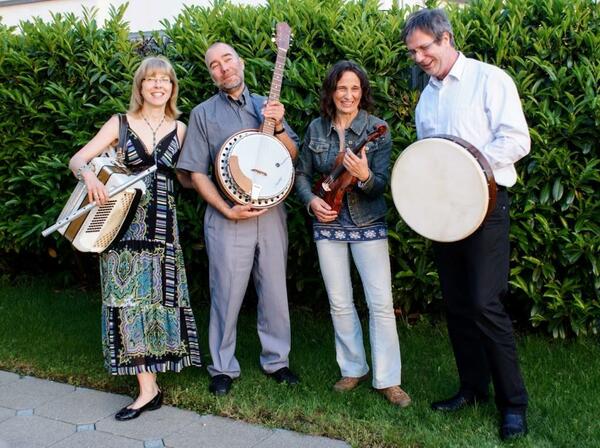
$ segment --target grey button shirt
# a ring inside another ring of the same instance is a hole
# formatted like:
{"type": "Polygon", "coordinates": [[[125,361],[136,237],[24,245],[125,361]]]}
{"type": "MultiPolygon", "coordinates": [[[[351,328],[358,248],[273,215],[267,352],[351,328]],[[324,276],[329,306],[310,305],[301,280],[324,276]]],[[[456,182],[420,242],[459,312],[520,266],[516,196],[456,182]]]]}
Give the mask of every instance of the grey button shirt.
{"type": "MultiPolygon", "coordinates": [[[[260,110],[267,98],[251,94],[246,87],[239,99],[235,100],[222,91],[195,107],[191,112],[186,136],[181,154],[176,168],[194,172],[209,174],[219,151],[227,139],[237,132],[246,129],[259,129],[263,118],[260,110]]],[[[299,138],[284,121],[287,134],[299,145],[299,138]]]]}

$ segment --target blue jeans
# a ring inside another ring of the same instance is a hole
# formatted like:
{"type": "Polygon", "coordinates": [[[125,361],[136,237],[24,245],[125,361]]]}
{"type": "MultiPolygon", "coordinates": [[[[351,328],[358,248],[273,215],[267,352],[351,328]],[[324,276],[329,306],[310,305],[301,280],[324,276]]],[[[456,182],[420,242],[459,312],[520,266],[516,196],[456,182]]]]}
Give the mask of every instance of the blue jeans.
{"type": "Polygon", "coordinates": [[[316,242],[320,266],[328,296],[335,334],[336,358],[343,377],[359,377],[368,373],[369,369],[364,348],[361,325],[354,305],[350,269],[350,252],[361,278],[369,311],[369,330],[373,371],[373,387],[378,389],[399,385],[401,381],[401,365],[400,350],[391,290],[391,275],[387,239],[349,243],[336,241],[322,240],[316,242]]]}

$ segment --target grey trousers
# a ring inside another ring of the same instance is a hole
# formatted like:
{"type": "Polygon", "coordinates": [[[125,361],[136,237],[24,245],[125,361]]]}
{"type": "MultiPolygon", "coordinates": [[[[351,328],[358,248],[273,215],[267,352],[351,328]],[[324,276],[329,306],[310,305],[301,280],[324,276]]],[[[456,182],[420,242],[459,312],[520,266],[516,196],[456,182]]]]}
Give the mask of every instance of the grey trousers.
{"type": "Polygon", "coordinates": [[[235,356],[238,315],[252,274],[258,298],[257,329],[262,348],[260,363],[264,371],[271,373],[283,367],[287,367],[291,341],[289,313],[286,286],[287,234],[286,211],[281,203],[257,218],[235,221],[229,220],[209,205],[206,210],[204,222],[205,237],[209,263],[209,278],[211,301],[209,329],[209,347],[213,363],[207,367],[210,375],[225,374],[233,378],[240,377],[240,365],[235,356]]]}

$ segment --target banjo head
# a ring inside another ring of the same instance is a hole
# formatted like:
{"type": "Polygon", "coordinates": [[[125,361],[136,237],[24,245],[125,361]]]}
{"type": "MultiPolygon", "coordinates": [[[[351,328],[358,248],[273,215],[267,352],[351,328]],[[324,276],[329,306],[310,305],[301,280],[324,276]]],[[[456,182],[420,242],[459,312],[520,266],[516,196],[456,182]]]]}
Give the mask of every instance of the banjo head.
{"type": "Polygon", "coordinates": [[[275,137],[253,130],[246,130],[235,134],[227,140],[217,155],[215,166],[216,177],[222,189],[229,198],[238,204],[249,205],[256,209],[273,207],[283,201],[291,191],[294,181],[294,166],[290,155],[286,147],[275,137]]]}
{"type": "Polygon", "coordinates": [[[406,148],[395,162],[391,177],[391,187],[394,203],[401,217],[411,229],[428,239],[440,242],[454,242],[465,238],[479,228],[486,216],[490,200],[490,189],[486,175],[476,157],[462,145],[444,138],[433,137],[417,141],[406,148]]]}

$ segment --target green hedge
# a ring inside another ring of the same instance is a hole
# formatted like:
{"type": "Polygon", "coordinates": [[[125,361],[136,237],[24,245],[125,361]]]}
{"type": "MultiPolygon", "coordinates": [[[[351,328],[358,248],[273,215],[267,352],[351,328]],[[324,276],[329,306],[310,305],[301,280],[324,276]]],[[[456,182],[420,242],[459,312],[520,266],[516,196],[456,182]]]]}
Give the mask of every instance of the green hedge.
{"type": "MultiPolygon", "coordinates": [[[[511,281],[514,305],[529,312],[533,326],[543,325],[556,337],[600,329],[600,209],[599,186],[600,96],[600,6],[595,0],[475,0],[464,8],[450,7],[449,11],[455,30],[457,45],[465,54],[504,67],[517,83],[531,130],[532,154],[518,164],[520,181],[512,190],[511,281]]],[[[75,183],[66,167],[70,155],[80,148],[112,113],[125,110],[133,71],[140,59],[140,41],[130,41],[122,7],[104,25],[97,24],[92,13],[79,20],[71,15],[56,15],[49,24],[38,20],[21,24],[19,31],[0,24],[0,217],[0,252],[4,255],[0,270],[9,271],[10,261],[25,257],[67,273],[82,260],[58,237],[42,239],[38,233],[54,221],[75,183]]],[[[271,32],[276,21],[287,20],[294,32],[282,93],[289,121],[301,135],[311,118],[317,116],[319,87],[328,66],[341,58],[352,58],[365,67],[373,84],[378,116],[385,118],[393,129],[394,157],[415,139],[413,112],[420,92],[411,88],[413,67],[399,38],[408,9],[379,10],[376,1],[343,2],[338,0],[272,0],[266,6],[235,6],[219,0],[212,8],[188,7],[172,22],[164,21],[165,36],[155,36],[161,44],[157,48],[174,62],[181,81],[181,108],[187,115],[193,106],[216,91],[203,64],[203,51],[215,40],[232,42],[246,62],[246,82],[253,91],[267,93],[275,60],[271,32]]],[[[438,306],[439,291],[429,243],[409,230],[390,206],[390,242],[396,306],[406,313],[438,306]]],[[[320,307],[326,302],[306,218],[300,203],[293,196],[289,201],[289,277],[292,302],[320,307]]],[[[196,295],[206,295],[206,258],[202,236],[202,204],[193,192],[185,191],[179,201],[180,222],[190,277],[196,295]]]]}

